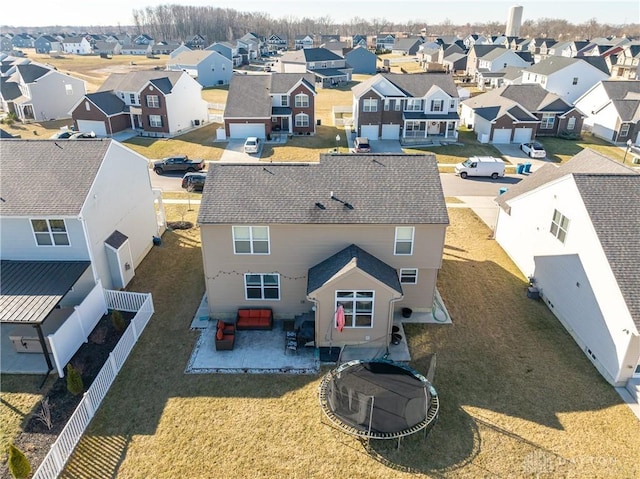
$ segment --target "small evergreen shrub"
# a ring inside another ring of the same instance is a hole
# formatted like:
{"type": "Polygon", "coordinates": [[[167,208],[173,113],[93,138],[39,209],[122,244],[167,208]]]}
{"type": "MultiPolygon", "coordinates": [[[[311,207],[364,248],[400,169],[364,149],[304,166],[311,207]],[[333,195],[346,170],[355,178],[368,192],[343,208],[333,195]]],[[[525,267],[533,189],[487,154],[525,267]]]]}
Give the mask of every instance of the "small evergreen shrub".
{"type": "Polygon", "coordinates": [[[20,451],[14,444],[10,444],[8,448],[8,456],[9,454],[8,462],[9,470],[12,476],[16,479],[26,479],[31,474],[31,466],[27,458],[22,451],[20,451]]]}
{"type": "Polygon", "coordinates": [[[79,371],[69,364],[67,366],[67,388],[70,393],[76,396],[84,392],[84,388],[82,378],[79,371]]]}
{"type": "Polygon", "coordinates": [[[114,328],[118,333],[123,333],[126,328],[126,323],[124,318],[121,312],[117,310],[114,310],[111,314],[112,323],[114,328]]]}

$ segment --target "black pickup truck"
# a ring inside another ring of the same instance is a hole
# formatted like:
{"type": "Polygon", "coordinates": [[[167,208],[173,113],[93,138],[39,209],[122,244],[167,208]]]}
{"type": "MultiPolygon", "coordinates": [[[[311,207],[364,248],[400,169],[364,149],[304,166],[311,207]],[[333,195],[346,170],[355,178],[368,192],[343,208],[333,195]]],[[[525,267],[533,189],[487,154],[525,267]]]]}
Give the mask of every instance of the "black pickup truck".
{"type": "Polygon", "coordinates": [[[168,157],[154,162],[153,167],[156,174],[163,174],[164,172],[175,171],[182,171],[193,172],[203,170],[205,166],[204,160],[190,160],[187,155],[168,157]]]}

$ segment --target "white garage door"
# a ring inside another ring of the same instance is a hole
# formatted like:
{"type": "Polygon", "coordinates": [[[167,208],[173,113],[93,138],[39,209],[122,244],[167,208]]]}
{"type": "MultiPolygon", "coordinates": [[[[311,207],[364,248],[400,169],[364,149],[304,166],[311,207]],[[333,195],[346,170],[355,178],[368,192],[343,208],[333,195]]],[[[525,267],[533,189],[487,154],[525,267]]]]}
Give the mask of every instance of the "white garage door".
{"type": "Polygon", "coordinates": [[[253,136],[264,139],[266,137],[264,124],[240,124],[230,123],[230,138],[245,138],[253,136]]]}
{"type": "Polygon", "coordinates": [[[390,125],[382,125],[382,132],[381,139],[386,140],[395,140],[399,139],[400,135],[400,125],[388,124],[390,125]]]}
{"type": "Polygon", "coordinates": [[[360,136],[365,137],[371,140],[376,140],[379,138],[378,135],[378,125],[362,125],[361,127],[361,131],[360,136]]]}
{"type": "Polygon", "coordinates": [[[531,140],[532,130],[531,128],[516,128],[515,130],[513,142],[518,144],[528,142],[531,140]]]}
{"type": "Polygon", "coordinates": [[[101,121],[85,120],[77,120],[79,132],[93,132],[99,137],[106,137],[107,135],[106,127],[105,123],[101,121]]]}
{"type": "Polygon", "coordinates": [[[493,136],[492,143],[501,144],[505,144],[510,143],[510,141],[512,130],[508,129],[497,129],[499,130],[494,130],[493,136]]]}

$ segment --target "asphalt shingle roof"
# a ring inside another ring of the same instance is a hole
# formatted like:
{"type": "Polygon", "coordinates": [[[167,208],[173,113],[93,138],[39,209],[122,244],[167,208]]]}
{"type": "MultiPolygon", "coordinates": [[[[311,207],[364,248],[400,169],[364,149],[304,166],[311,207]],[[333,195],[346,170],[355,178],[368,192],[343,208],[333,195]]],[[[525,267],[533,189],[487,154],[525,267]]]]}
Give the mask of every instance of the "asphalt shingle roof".
{"type": "Polygon", "coordinates": [[[453,98],[458,98],[458,93],[457,88],[451,76],[445,73],[420,73],[412,74],[380,73],[367,80],[360,83],[352,88],[354,94],[357,98],[368,91],[382,78],[384,78],[404,92],[406,96],[416,98],[424,97],[427,93],[434,85],[440,88],[453,98]]]}
{"type": "Polygon", "coordinates": [[[359,247],[354,244],[352,244],[318,264],[309,269],[308,276],[307,294],[311,293],[319,288],[332,278],[345,267],[351,263],[358,268],[401,294],[403,293],[396,269],[392,267],[359,247]]]}
{"type": "Polygon", "coordinates": [[[25,140],[15,139],[2,142],[2,154],[0,158],[0,189],[2,200],[0,204],[0,216],[16,217],[41,215],[72,216],[78,215],[112,140],[102,139],[77,141],[63,140],[25,140]],[[29,188],[24,185],[25,174],[29,179],[29,188]]]}
{"type": "Polygon", "coordinates": [[[277,223],[282,224],[448,224],[449,220],[434,154],[416,155],[350,155],[321,155],[319,163],[291,164],[211,164],[203,193],[198,222],[202,224],[256,223],[265,224],[277,223]]]}
{"type": "Polygon", "coordinates": [[[573,58],[558,56],[551,56],[527,68],[526,71],[531,73],[543,75],[547,76],[555,73],[569,66],[583,61],[608,74],[609,72],[604,59],[593,57],[585,57],[573,58]]]}
{"type": "Polygon", "coordinates": [[[17,70],[20,75],[25,83],[32,83],[36,80],[40,78],[51,71],[51,69],[35,64],[22,64],[17,66],[17,70]]]}
{"type": "Polygon", "coordinates": [[[110,75],[100,87],[97,91],[114,91],[135,92],[140,91],[150,80],[166,79],[166,84],[171,86],[175,85],[184,72],[161,71],[149,70],[127,73],[114,73],[110,75]]]}
{"type": "Polygon", "coordinates": [[[126,106],[124,102],[112,92],[108,91],[109,92],[102,92],[87,94],[86,98],[96,105],[101,110],[107,115],[112,115],[124,112],[126,108],[126,106]]]}
{"type": "Polygon", "coordinates": [[[213,50],[192,50],[188,51],[183,51],[167,62],[168,65],[191,65],[195,66],[204,60],[212,55],[221,55],[221,53],[217,51],[213,50]]]}

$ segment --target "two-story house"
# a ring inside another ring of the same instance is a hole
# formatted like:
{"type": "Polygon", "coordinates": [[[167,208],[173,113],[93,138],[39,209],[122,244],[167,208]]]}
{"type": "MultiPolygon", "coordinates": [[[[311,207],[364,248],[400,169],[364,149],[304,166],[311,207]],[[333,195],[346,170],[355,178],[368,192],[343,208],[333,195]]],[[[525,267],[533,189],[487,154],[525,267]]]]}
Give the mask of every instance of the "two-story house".
{"type": "Polygon", "coordinates": [[[314,78],[312,74],[284,73],[273,73],[269,75],[237,75],[232,78],[223,117],[227,138],[246,138],[252,136],[267,138],[276,133],[311,135],[316,133],[315,110],[315,97],[314,78]]]}
{"type": "Polygon", "coordinates": [[[464,100],[461,107],[461,121],[476,132],[481,143],[523,143],[540,136],[558,136],[562,134],[580,134],[584,117],[582,112],[556,95],[535,84],[516,84],[507,86],[464,100]]]}
{"type": "Polygon", "coordinates": [[[351,67],[354,74],[375,74],[377,70],[377,56],[365,47],[361,46],[358,46],[346,52],[344,56],[346,63],[351,67]]]}
{"type": "Polygon", "coordinates": [[[457,139],[458,111],[458,92],[451,75],[440,73],[403,74],[381,73],[353,87],[353,118],[358,136],[363,136],[372,139],[411,139],[435,137],[445,141],[457,139]]]}
{"type": "Polygon", "coordinates": [[[352,70],[351,66],[347,63],[345,58],[325,48],[305,48],[294,51],[287,52],[280,57],[276,63],[275,70],[280,73],[303,73],[308,72],[314,74],[317,82],[324,88],[330,87],[345,82],[351,81],[352,70]]]}
{"type": "Polygon", "coordinates": [[[58,52],[62,51],[62,45],[60,41],[56,38],[51,35],[40,35],[34,42],[34,47],[37,53],[44,54],[48,54],[53,51],[57,51],[58,52]]]}
{"type": "Polygon", "coordinates": [[[276,34],[274,33],[269,36],[266,41],[267,49],[268,52],[273,53],[282,51],[286,51],[288,48],[288,39],[286,35],[280,34],[276,34]]]}
{"type": "Polygon", "coordinates": [[[199,34],[195,34],[184,42],[185,45],[192,50],[200,50],[205,48],[209,44],[205,36],[199,34]]]}
{"type": "Polygon", "coordinates": [[[193,78],[197,80],[199,84],[205,87],[228,84],[233,74],[233,66],[232,61],[217,51],[213,50],[203,50],[197,49],[183,52],[168,59],[166,69],[169,71],[183,71],[189,74],[193,78]]]}
{"type": "Polygon", "coordinates": [[[148,70],[129,73],[116,73],[110,75],[97,92],[84,96],[70,109],[76,128],[80,131],[93,131],[99,136],[109,136],[121,130],[132,128],[142,136],[163,137],[171,137],[202,125],[208,122],[208,106],[201,94],[202,86],[185,72],[172,72],[148,70]]]}
{"type": "Polygon", "coordinates": [[[394,317],[405,307],[417,312],[431,313],[433,309],[438,271],[441,266],[445,235],[449,220],[434,155],[342,155],[322,154],[318,163],[230,164],[211,164],[203,194],[198,219],[200,227],[209,316],[234,318],[239,307],[270,307],[276,319],[290,318],[307,312],[315,322],[315,347],[373,343],[381,340],[389,344],[394,317]],[[335,317],[339,305],[345,309],[345,327],[339,332],[335,317]]]}
{"type": "Polygon", "coordinates": [[[584,128],[589,130],[596,136],[617,143],[626,143],[629,139],[634,143],[640,143],[640,80],[611,80],[609,81],[602,81],[596,84],[576,101],[576,107],[585,112],[584,128]]]}
{"type": "Polygon", "coordinates": [[[532,65],[532,61],[528,52],[516,52],[512,50],[501,47],[489,51],[485,54],[477,58],[477,68],[476,70],[478,87],[483,88],[489,84],[493,74],[508,67],[516,67],[524,69],[532,65]]]}
{"type": "Polygon", "coordinates": [[[14,48],[18,49],[23,48],[33,48],[35,39],[33,36],[27,33],[18,33],[12,37],[11,41],[14,48]]]}
{"type": "Polygon", "coordinates": [[[637,291],[640,257],[636,246],[640,240],[640,174],[592,150],[585,149],[559,168],[551,164],[545,165],[498,197],[499,210],[495,238],[525,277],[530,277],[540,297],[571,335],[579,347],[607,381],[616,386],[623,386],[634,376],[640,377],[640,301],[637,291]]]}
{"type": "Polygon", "coordinates": [[[44,121],[56,119],[69,118],[69,111],[77,101],[83,97],[86,92],[85,82],[70,75],[64,74],[47,66],[35,63],[15,64],[15,72],[8,77],[3,77],[0,95],[4,111],[14,113],[22,121],[44,121]]]}
{"type": "Polygon", "coordinates": [[[612,65],[612,78],[626,80],[640,80],[640,43],[634,43],[625,46],[621,52],[617,56],[615,64],[612,65]]]}
{"type": "Polygon", "coordinates": [[[314,48],[314,39],[312,35],[296,35],[294,39],[294,49],[297,50],[309,48],[314,48]]]}
{"type": "Polygon", "coordinates": [[[243,60],[241,55],[239,54],[237,45],[230,42],[215,42],[206,48],[205,50],[211,50],[216,51],[221,54],[225,57],[231,60],[233,67],[237,67],[241,65],[243,60]]]}
{"type": "Polygon", "coordinates": [[[92,46],[85,36],[77,36],[73,37],[68,37],[64,39],[61,43],[63,52],[69,54],[87,55],[92,53],[92,46]]]}
{"type": "Polygon", "coordinates": [[[549,92],[556,94],[569,103],[573,103],[583,94],[598,82],[609,79],[609,72],[603,59],[599,57],[580,57],[576,58],[558,57],[549,57],[523,70],[522,84],[537,83],[549,92]]]}
{"type": "Polygon", "coordinates": [[[389,34],[381,33],[376,36],[375,50],[383,52],[388,51],[390,52],[395,44],[396,40],[396,34],[389,34]]]}

